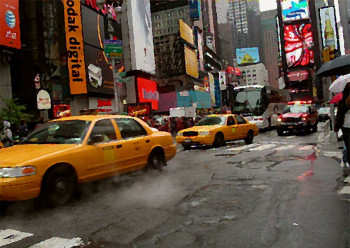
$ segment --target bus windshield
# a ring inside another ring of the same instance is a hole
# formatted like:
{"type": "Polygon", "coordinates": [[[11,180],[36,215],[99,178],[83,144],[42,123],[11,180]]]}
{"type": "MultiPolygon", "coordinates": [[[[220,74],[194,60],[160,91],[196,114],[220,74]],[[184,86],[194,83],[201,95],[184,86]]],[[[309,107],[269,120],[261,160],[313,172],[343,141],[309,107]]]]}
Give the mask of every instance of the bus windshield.
{"type": "Polygon", "coordinates": [[[236,90],[234,94],[233,109],[233,113],[235,114],[252,115],[262,115],[265,110],[268,106],[262,106],[264,105],[262,99],[262,93],[261,89],[244,89],[242,90],[236,90]]]}

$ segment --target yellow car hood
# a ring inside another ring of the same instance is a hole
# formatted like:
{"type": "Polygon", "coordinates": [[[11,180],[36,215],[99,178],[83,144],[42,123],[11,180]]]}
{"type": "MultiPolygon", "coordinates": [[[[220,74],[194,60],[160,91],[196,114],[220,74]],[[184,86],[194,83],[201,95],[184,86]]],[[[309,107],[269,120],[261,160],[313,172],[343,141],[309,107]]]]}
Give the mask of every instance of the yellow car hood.
{"type": "Polygon", "coordinates": [[[28,145],[21,145],[10,147],[11,148],[0,149],[0,167],[12,166],[21,165],[24,163],[27,165],[31,165],[30,162],[32,161],[41,159],[50,156],[57,155],[71,149],[75,148],[79,145],[73,144],[75,145],[69,144],[65,145],[59,144],[60,145],[52,144],[42,144],[38,145],[34,144],[30,144],[28,145]]]}
{"type": "Polygon", "coordinates": [[[186,129],[182,130],[181,133],[189,131],[198,131],[196,132],[203,131],[212,131],[218,129],[219,129],[223,126],[221,125],[215,125],[211,126],[196,126],[186,129]]]}

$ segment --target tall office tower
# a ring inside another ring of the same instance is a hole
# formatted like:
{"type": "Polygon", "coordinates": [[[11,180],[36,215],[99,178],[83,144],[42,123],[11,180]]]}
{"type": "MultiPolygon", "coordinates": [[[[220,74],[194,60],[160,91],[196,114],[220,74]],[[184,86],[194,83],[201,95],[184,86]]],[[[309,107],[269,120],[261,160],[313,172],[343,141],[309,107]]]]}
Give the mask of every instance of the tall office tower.
{"type": "Polygon", "coordinates": [[[277,31],[276,23],[277,9],[261,12],[262,33],[263,39],[263,48],[262,61],[265,65],[268,72],[268,81],[271,86],[278,88],[279,68],[278,62],[279,58],[278,44],[277,31]]]}
{"type": "Polygon", "coordinates": [[[264,54],[262,52],[263,46],[261,32],[261,24],[259,4],[259,0],[230,0],[229,3],[229,8],[230,12],[228,16],[229,16],[229,20],[233,27],[232,37],[234,44],[234,48],[258,47],[260,54],[264,54]]]}

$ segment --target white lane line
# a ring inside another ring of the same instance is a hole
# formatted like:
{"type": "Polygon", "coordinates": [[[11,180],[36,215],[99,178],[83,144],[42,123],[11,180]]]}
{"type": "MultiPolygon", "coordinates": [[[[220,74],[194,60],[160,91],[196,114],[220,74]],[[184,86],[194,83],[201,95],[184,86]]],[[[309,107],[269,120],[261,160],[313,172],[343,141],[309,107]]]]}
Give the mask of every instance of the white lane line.
{"type": "Polygon", "coordinates": [[[334,157],[341,158],[343,157],[343,153],[340,151],[325,151],[323,152],[324,156],[329,157],[334,157]]]}
{"type": "Polygon", "coordinates": [[[311,145],[307,145],[307,146],[300,147],[299,150],[310,150],[314,148],[315,147],[311,145]]]}
{"type": "Polygon", "coordinates": [[[81,238],[66,239],[62,238],[55,237],[48,239],[32,246],[28,248],[70,248],[76,246],[84,245],[84,244],[81,238]]]}
{"type": "Polygon", "coordinates": [[[227,151],[240,151],[245,150],[259,146],[259,144],[249,144],[251,145],[246,145],[239,147],[228,148],[227,151]]]}
{"type": "Polygon", "coordinates": [[[8,229],[4,230],[0,230],[0,247],[16,242],[28,237],[33,236],[33,234],[29,233],[22,232],[14,230],[8,229]]]}
{"type": "Polygon", "coordinates": [[[258,147],[250,149],[248,150],[251,151],[260,151],[274,148],[275,146],[276,148],[276,144],[265,144],[267,145],[262,145],[258,147]]]}
{"type": "Polygon", "coordinates": [[[274,150],[279,151],[287,150],[292,149],[297,146],[295,145],[285,145],[287,146],[282,146],[274,149],[274,150]]]}

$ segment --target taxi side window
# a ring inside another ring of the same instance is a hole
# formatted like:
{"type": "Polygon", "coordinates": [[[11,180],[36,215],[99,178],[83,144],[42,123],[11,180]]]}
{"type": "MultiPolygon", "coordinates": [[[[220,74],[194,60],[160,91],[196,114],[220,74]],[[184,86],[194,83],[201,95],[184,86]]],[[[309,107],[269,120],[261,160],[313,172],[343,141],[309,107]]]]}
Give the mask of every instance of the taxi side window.
{"type": "Polygon", "coordinates": [[[229,126],[234,125],[236,124],[234,118],[231,116],[229,116],[227,121],[227,125],[229,126]]]}
{"type": "Polygon", "coordinates": [[[115,120],[117,124],[121,134],[122,138],[124,139],[147,135],[147,133],[145,129],[136,121],[134,119],[128,118],[122,119],[124,118],[120,118],[115,120]]]}
{"type": "Polygon", "coordinates": [[[246,124],[246,121],[240,116],[235,116],[235,118],[237,122],[238,125],[242,124],[246,124]]]}
{"type": "Polygon", "coordinates": [[[90,137],[92,137],[96,135],[100,135],[103,136],[104,141],[102,142],[109,142],[117,139],[114,127],[111,121],[112,120],[107,119],[105,120],[101,120],[97,122],[96,123],[92,130],[90,137]]]}

